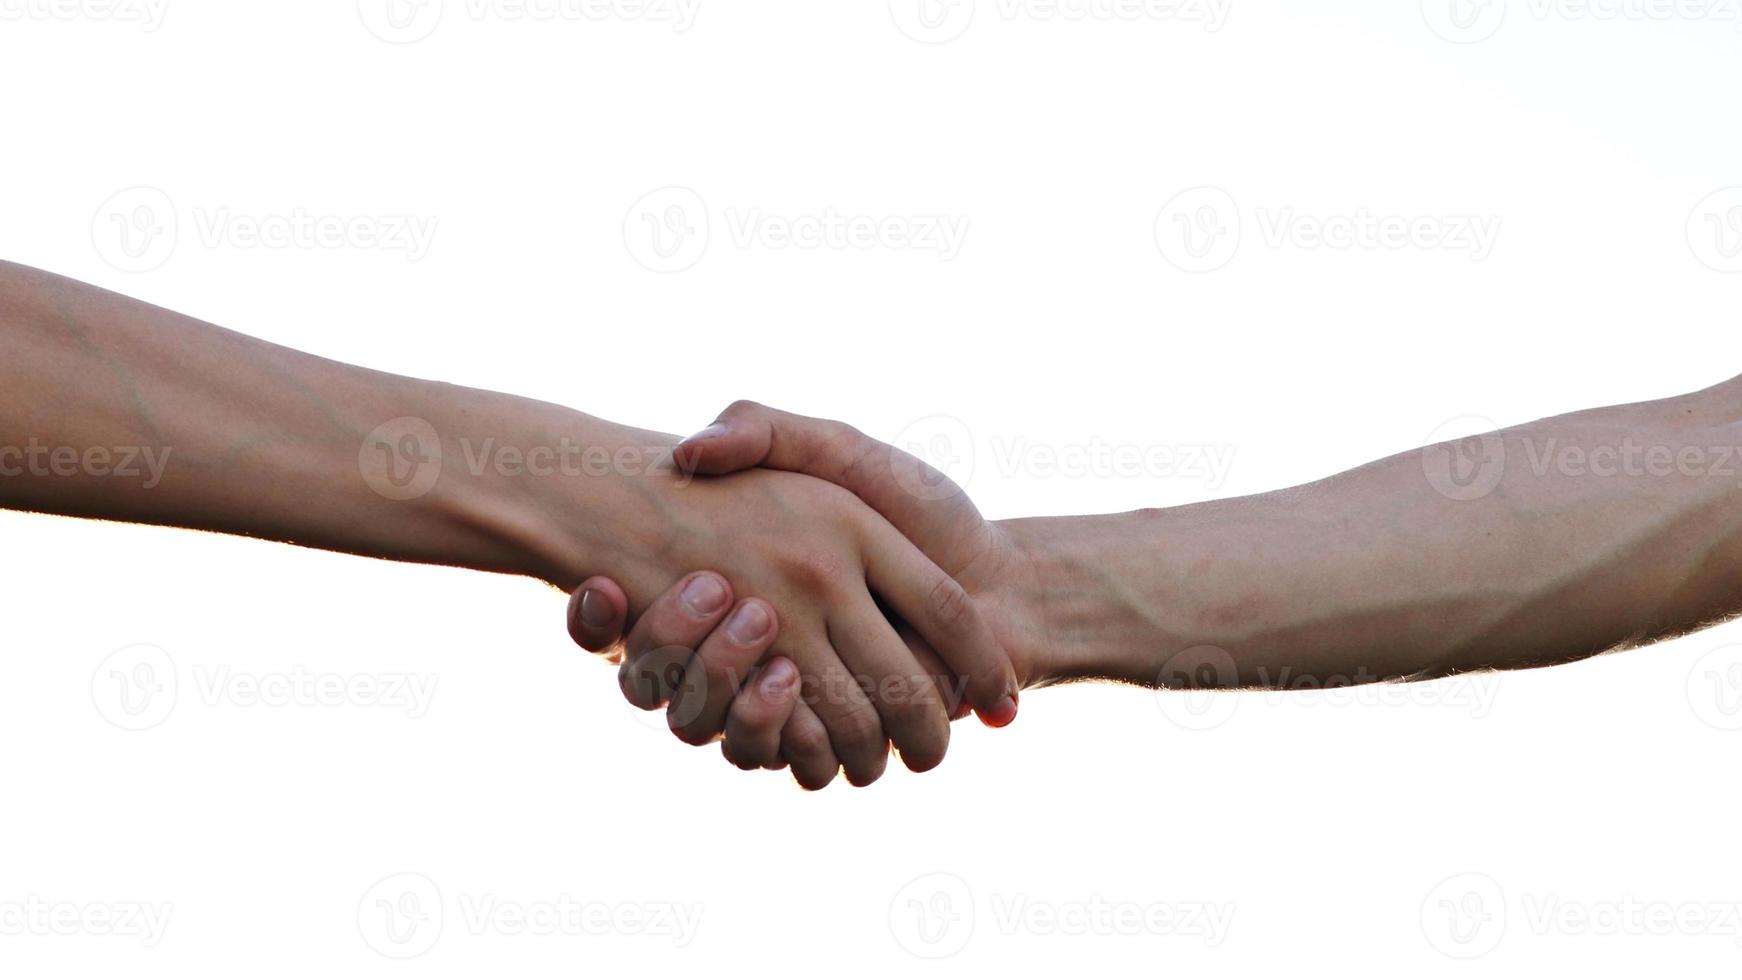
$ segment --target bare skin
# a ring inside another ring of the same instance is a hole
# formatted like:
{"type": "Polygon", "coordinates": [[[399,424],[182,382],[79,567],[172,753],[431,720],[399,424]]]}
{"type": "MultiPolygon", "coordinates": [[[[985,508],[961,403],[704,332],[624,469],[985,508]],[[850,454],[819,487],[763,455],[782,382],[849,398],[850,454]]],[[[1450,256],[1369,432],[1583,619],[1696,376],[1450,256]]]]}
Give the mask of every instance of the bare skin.
{"type": "MultiPolygon", "coordinates": [[[[842,425],[739,402],[680,448],[681,458],[698,473],[732,473],[759,466],[803,473],[847,488],[883,515],[968,590],[1011,656],[1023,688],[1094,678],[1174,688],[1313,687],[1424,679],[1473,670],[1541,667],[1646,644],[1719,623],[1742,608],[1742,377],[1688,395],[1573,413],[1383,459],[1312,484],[1247,497],[1124,514],[987,522],[957,486],[911,457],[842,425]]],[[[798,700],[797,691],[765,690],[728,720],[728,759],[777,765],[766,749],[784,704],[798,700]]],[[[574,627],[582,646],[608,650],[621,627],[608,580],[597,579],[576,592],[614,611],[595,628],[574,627]]]]}
{"type": "MultiPolygon", "coordinates": [[[[750,610],[735,653],[785,656],[811,698],[787,720],[791,764],[818,786],[843,768],[853,783],[869,783],[885,770],[890,740],[915,770],[936,766],[946,750],[953,701],[932,682],[940,672],[966,677],[965,699],[975,708],[1005,720],[1014,712],[1015,674],[977,608],[954,582],[872,510],[842,488],[799,474],[761,470],[700,482],[671,466],[673,437],[617,425],[548,403],[368,370],[290,350],[48,273],[0,262],[0,507],[239,534],[387,559],[454,565],[539,578],[568,592],[598,569],[611,569],[626,609],[643,610],[680,575],[704,567],[677,596],[700,616],[750,610]],[[879,603],[924,634],[940,655],[923,661],[902,642],[879,603]],[[876,688],[861,679],[907,678],[906,685],[876,688]],[[732,605],[732,587],[757,599],[732,605]]],[[[625,693],[648,702],[669,700],[675,677],[650,661],[624,677],[625,693]]],[[[697,719],[723,718],[732,688],[725,686],[694,709],[697,719]]],[[[674,718],[674,731],[704,741],[712,722],[674,718]]]]}

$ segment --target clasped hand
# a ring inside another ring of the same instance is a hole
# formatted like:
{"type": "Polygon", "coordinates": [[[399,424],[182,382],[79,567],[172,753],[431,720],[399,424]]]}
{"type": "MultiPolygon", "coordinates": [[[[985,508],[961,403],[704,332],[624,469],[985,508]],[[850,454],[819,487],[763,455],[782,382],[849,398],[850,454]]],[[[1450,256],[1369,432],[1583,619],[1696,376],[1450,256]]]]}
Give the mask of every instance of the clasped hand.
{"type": "MultiPolygon", "coordinates": [[[[884,773],[892,743],[906,767],[923,772],[943,761],[951,721],[973,711],[990,726],[1001,727],[1015,719],[1018,692],[1031,680],[1035,635],[1015,616],[1027,563],[1006,532],[985,520],[960,488],[919,460],[844,426],[740,402],[672,452],[676,468],[697,477],[685,494],[729,500],[734,519],[725,531],[681,513],[672,520],[671,541],[647,543],[667,568],[679,555],[694,556],[701,569],[684,574],[641,608],[630,601],[624,571],[589,576],[572,592],[567,621],[574,641],[618,666],[621,692],[638,709],[666,711],[672,733],[693,746],[720,740],[725,759],[744,769],[791,769],[800,786],[820,790],[841,771],[853,785],[868,785],[884,773]]],[[[637,582],[657,582],[657,572],[641,572],[637,582]]]]}

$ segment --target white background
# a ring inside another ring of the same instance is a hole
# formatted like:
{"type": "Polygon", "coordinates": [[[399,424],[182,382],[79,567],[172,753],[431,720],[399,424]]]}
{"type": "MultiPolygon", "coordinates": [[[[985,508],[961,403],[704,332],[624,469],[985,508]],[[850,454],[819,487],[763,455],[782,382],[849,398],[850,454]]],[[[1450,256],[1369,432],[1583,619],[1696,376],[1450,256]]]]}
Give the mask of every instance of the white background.
{"type": "MultiPolygon", "coordinates": [[[[1731,376],[1742,256],[1742,130],[1734,125],[1739,25],[1732,8],[1416,2],[1152,4],[940,3],[764,3],[606,8],[431,0],[390,21],[386,4],[0,0],[0,82],[6,93],[0,253],[312,352],[380,368],[538,396],[639,426],[688,432],[736,396],[849,420],[874,434],[943,449],[990,516],[1116,511],[1278,488],[1483,425],[1692,390],[1731,376]],[[1420,243],[1323,245],[1308,236],[1365,214],[1425,228],[1420,243]],[[875,218],[882,240],[799,248],[779,237],[832,216],[875,218]],[[343,219],[336,238],[262,244],[249,235],[305,216],[343,219]],[[968,230],[947,256],[923,232],[939,216],[968,230]],[[1455,230],[1471,217],[1499,230],[1480,255],[1455,230]],[[1186,462],[1209,448],[1234,461],[1221,479],[1186,462]],[[406,217],[435,232],[418,250],[390,230],[406,217]],[[1121,467],[1094,447],[1137,447],[1149,463],[1121,467]]],[[[743,774],[623,705],[609,672],[567,642],[560,596],[531,581],[383,563],[184,532],[2,515],[0,724],[8,789],[0,828],[0,971],[9,976],[275,974],[409,977],[796,974],[1250,976],[1312,968],[1358,976],[1715,974],[1739,956],[1742,861],[1734,849],[1742,673],[1737,626],[1556,670],[1325,695],[1182,697],[1089,686],[1031,694],[1009,731],[960,725],[941,769],[807,796],[781,774],[743,774]],[[356,695],[334,704],[257,705],[238,691],[302,673],[384,683],[411,676],[436,686],[422,713],[356,695]],[[546,936],[512,931],[512,915],[565,900],[608,915],[546,936]],[[117,935],[98,921],[139,903],[169,910],[160,936],[117,935]],[[65,929],[31,916],[44,902],[84,917],[65,929]],[[1611,915],[1634,901],[1674,920],[1611,915]],[[674,935],[672,908],[700,921],[674,935]]]]}

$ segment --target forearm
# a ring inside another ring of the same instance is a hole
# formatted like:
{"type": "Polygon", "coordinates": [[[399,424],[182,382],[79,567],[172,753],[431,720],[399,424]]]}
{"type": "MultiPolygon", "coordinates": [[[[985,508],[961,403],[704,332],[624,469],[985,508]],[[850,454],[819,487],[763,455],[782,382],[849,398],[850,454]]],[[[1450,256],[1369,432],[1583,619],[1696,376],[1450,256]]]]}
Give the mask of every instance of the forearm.
{"type": "Polygon", "coordinates": [[[1054,659],[1044,672],[1056,677],[1106,676],[1148,684],[1181,684],[1176,667],[1204,660],[1204,645],[1225,651],[1235,670],[1215,683],[1270,687],[1342,683],[1560,663],[1698,628],[1742,610],[1742,495],[1736,447],[1742,443],[1742,392],[1735,381],[1681,398],[1587,411],[1504,430],[1478,449],[1470,482],[1449,484],[1437,466],[1457,450],[1411,451],[1303,487],[1174,509],[1103,517],[1006,522],[1050,588],[1042,602],[1054,659]]]}
{"type": "Polygon", "coordinates": [[[300,353],[47,273],[0,263],[0,507],[236,533],[365,555],[533,575],[568,586],[573,564],[562,551],[604,536],[614,502],[634,492],[619,476],[618,453],[638,454],[670,439],[611,425],[547,403],[376,372],[300,353]],[[538,477],[591,479],[599,506],[565,514],[559,535],[535,491],[538,477]]]}

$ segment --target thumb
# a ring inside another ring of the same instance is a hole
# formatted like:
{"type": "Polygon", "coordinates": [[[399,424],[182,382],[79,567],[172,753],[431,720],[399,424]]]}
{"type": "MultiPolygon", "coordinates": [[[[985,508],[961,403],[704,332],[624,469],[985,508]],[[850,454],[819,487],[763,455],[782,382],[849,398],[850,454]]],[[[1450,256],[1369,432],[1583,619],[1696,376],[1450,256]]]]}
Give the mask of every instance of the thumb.
{"type": "Polygon", "coordinates": [[[603,576],[594,576],[581,583],[571,595],[567,612],[568,633],[578,645],[594,653],[606,654],[609,661],[617,659],[617,648],[623,636],[628,612],[628,601],[625,593],[615,581],[603,576]]]}
{"type": "Polygon", "coordinates": [[[730,406],[710,425],[683,440],[673,451],[674,464],[685,473],[703,475],[722,475],[762,465],[771,458],[775,436],[774,417],[786,415],[750,402],[739,401],[730,406]]]}
{"type": "Polygon", "coordinates": [[[987,529],[982,516],[961,487],[913,455],[872,438],[843,423],[787,413],[748,401],[738,401],[726,409],[714,423],[684,440],[674,450],[675,465],[688,472],[707,475],[730,473],[757,466],[800,473],[832,483],[856,495],[951,575],[970,565],[984,551],[987,529]]]}

